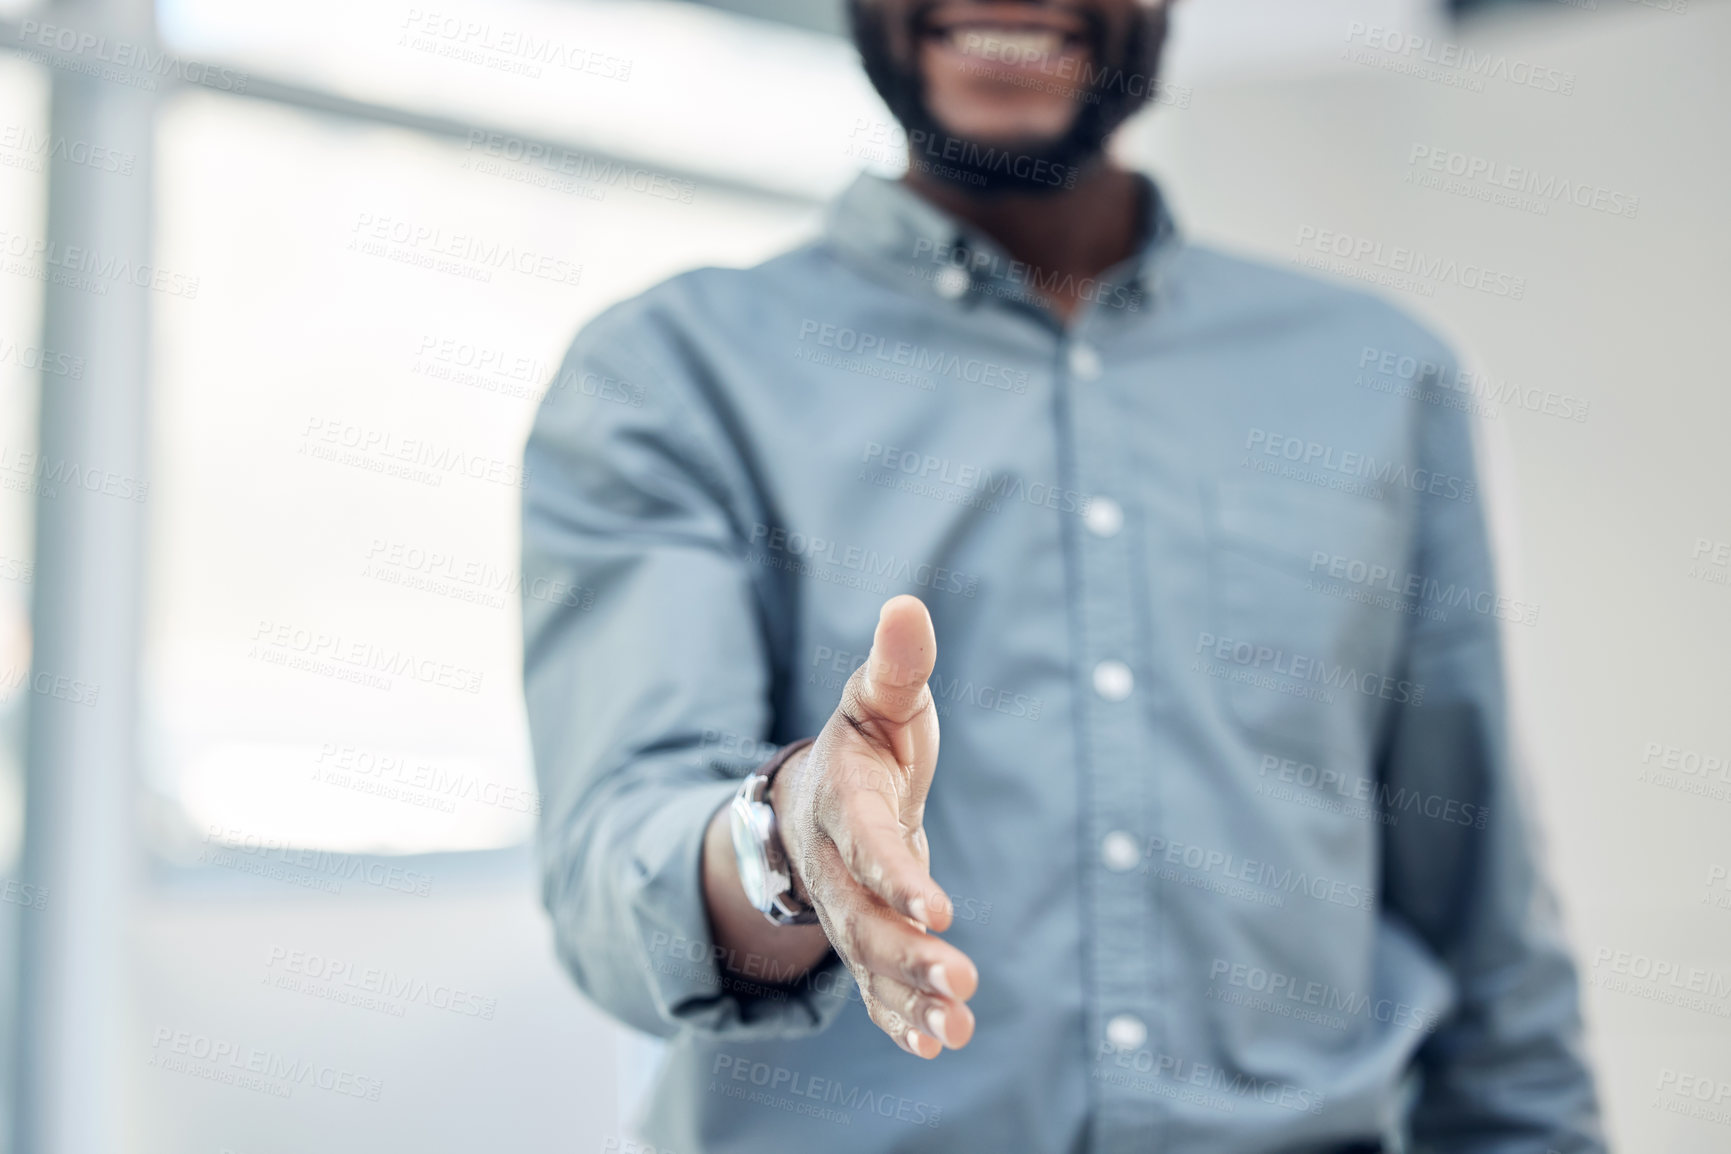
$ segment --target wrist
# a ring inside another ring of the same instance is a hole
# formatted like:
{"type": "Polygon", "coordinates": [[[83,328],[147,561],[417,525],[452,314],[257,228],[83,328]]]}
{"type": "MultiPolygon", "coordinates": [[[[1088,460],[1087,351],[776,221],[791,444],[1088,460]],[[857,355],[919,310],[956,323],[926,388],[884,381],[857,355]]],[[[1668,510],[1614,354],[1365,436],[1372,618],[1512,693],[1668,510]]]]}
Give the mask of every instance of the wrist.
{"type": "Polygon", "coordinates": [[[782,816],[792,810],[794,803],[794,792],[797,786],[810,750],[809,743],[792,754],[773,772],[766,794],[766,799],[777,815],[779,829],[782,816]]]}
{"type": "MultiPolygon", "coordinates": [[[[810,738],[786,745],[754,772],[740,780],[730,810],[730,827],[740,878],[747,900],[772,924],[782,926],[816,922],[817,913],[802,900],[802,888],[788,856],[788,839],[782,838],[781,822],[770,793],[784,765],[811,744],[810,738]]],[[[791,804],[784,803],[783,814],[792,816],[801,812],[797,794],[791,804]]]]}
{"type": "Polygon", "coordinates": [[[731,834],[728,806],[722,806],[712,818],[703,843],[702,884],[711,939],[720,950],[719,964],[726,974],[760,983],[787,984],[819,965],[829,952],[829,943],[820,925],[775,926],[769,923],[750,903],[740,879],[731,834]]]}
{"type": "Polygon", "coordinates": [[[789,756],[773,771],[766,793],[766,798],[775,817],[775,835],[780,844],[781,855],[786,864],[793,895],[801,904],[809,908],[811,902],[786,835],[788,827],[787,819],[796,809],[797,791],[812,743],[809,739],[803,746],[789,756]]]}

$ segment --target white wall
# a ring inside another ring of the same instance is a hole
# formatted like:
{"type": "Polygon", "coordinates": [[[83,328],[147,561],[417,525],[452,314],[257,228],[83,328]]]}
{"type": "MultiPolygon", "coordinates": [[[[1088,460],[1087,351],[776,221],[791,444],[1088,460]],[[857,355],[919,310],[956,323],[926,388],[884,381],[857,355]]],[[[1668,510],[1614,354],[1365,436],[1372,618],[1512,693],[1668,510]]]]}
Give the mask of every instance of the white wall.
{"type": "Polygon", "coordinates": [[[1731,1085],[1731,996],[1703,996],[1695,1008],[1650,999],[1677,986],[1637,979],[1621,990],[1617,968],[1666,963],[1709,971],[1696,980],[1731,989],[1731,891],[1721,879],[1731,864],[1731,777],[1717,779],[1718,797],[1703,797],[1640,778],[1648,742],[1731,757],[1731,586],[1690,575],[1696,540],[1731,541],[1731,480],[1726,449],[1731,397],[1725,334],[1731,307],[1731,159],[1726,49],[1731,43],[1731,6],[1693,3],[1682,13],[1602,0],[1598,14],[1559,5],[1532,18],[1472,28],[1461,44],[1574,76],[1570,96],[1490,80],[1481,93],[1349,62],[1265,79],[1188,75],[1180,41],[1174,79],[1193,84],[1189,107],[1157,109],[1136,148],[1164,179],[1182,223],[1202,238],[1290,262],[1303,228],[1332,229],[1526,277],[1524,300],[1500,299],[1443,284],[1431,298],[1389,293],[1437,324],[1492,378],[1590,401],[1585,422],[1517,410],[1495,417],[1512,445],[1524,561],[1521,589],[1542,607],[1537,627],[1518,630],[1535,752],[1536,790],[1555,876],[1591,988],[1586,1007],[1614,1135],[1621,1150],[1706,1154],[1731,1148],[1728,1126],[1668,1112],[1684,1101],[1660,1086],[1666,1069],[1731,1085]],[[1556,203],[1546,216],[1406,184],[1414,145],[1451,149],[1641,198],[1634,219],[1556,203]]]}

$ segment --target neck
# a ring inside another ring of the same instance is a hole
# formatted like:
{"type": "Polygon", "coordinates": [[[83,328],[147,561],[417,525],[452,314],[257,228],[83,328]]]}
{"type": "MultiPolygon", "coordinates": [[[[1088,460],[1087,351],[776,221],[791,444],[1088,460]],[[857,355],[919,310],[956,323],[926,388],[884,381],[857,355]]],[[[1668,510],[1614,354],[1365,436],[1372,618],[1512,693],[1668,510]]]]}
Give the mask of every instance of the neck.
{"type": "Polygon", "coordinates": [[[1041,281],[1068,287],[1047,295],[1050,305],[1068,322],[1080,307],[1079,282],[1099,274],[1133,255],[1144,239],[1140,184],[1135,174],[1105,159],[1069,188],[1055,192],[979,195],[912,170],[904,178],[907,185],[929,202],[991,237],[1012,257],[1038,271],[1041,281]]]}

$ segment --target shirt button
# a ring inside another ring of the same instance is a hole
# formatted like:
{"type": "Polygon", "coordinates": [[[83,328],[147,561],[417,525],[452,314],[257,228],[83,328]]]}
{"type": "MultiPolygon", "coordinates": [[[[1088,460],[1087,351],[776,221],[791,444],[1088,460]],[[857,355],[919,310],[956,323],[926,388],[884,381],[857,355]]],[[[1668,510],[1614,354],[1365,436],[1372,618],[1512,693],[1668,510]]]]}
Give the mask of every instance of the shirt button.
{"type": "Polygon", "coordinates": [[[1107,660],[1095,665],[1093,672],[1093,686],[1098,695],[1108,701],[1117,702],[1122,701],[1129,697],[1134,687],[1134,678],[1131,669],[1123,661],[1107,660]]]}
{"type": "Polygon", "coordinates": [[[946,265],[937,271],[933,283],[935,291],[944,299],[955,300],[966,294],[971,286],[970,276],[964,269],[951,265],[946,265]]]}
{"type": "Polygon", "coordinates": [[[1136,867],[1142,859],[1142,851],[1138,840],[1130,833],[1120,830],[1108,833],[1102,840],[1101,850],[1104,863],[1110,869],[1116,872],[1126,872],[1136,867]]]}
{"type": "Polygon", "coordinates": [[[1120,1014],[1111,1018],[1106,1027],[1107,1040],[1115,1047],[1121,1050],[1136,1050],[1147,1040],[1147,1028],[1140,1018],[1129,1014],[1120,1014]]]}
{"type": "Polygon", "coordinates": [[[1093,381],[1101,375],[1102,367],[1099,355],[1088,345],[1079,343],[1072,346],[1068,355],[1069,368],[1078,379],[1085,381],[1093,381]]]}
{"type": "Polygon", "coordinates": [[[1119,503],[1109,497],[1097,496],[1090,499],[1084,513],[1084,520],[1087,527],[1094,535],[1104,538],[1112,537],[1120,531],[1124,518],[1123,509],[1119,503]]]}

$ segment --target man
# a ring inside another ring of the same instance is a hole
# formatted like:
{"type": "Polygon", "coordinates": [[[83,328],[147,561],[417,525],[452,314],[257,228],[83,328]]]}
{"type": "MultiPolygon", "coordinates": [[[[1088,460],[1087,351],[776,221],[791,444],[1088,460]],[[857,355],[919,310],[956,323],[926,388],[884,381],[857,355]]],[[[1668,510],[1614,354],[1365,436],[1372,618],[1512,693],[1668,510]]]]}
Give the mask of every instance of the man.
{"type": "Polygon", "coordinates": [[[656,1148],[675,1151],[1295,1152],[1398,1149],[1516,1154],[1602,1150],[1594,1093],[1581,1053],[1576,984],[1521,813],[1497,627],[1511,604],[1496,592],[1468,424],[1457,409],[1363,384],[1410,361],[1431,385],[1452,381],[1448,350],[1376,299],[1199,248],[1181,239],[1153,183],[1106,159],[1106,139],[1152,92],[1167,9],[1134,0],[858,0],[852,17],[865,68],[909,136],[905,180],[862,179],[838,201],[822,239],[753,270],[686,274],[608,312],[577,337],[560,379],[621,382],[629,388],[553,390],[528,445],[524,578],[585,591],[565,604],[525,600],[526,685],[543,798],[544,893],[562,958],[581,989],[621,1022],[672,1041],[647,1125],[656,1148]]]}

